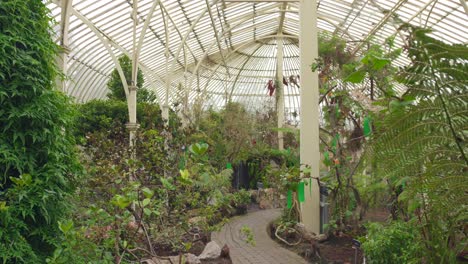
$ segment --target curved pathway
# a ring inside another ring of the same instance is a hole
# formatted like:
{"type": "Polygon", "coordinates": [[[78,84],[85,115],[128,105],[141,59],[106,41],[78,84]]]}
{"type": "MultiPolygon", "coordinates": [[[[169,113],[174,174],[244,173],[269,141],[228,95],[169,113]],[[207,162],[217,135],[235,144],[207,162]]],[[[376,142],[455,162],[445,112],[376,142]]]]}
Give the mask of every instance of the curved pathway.
{"type": "Polygon", "coordinates": [[[307,263],[304,259],[295,253],[288,250],[282,247],[276,242],[271,239],[267,231],[270,222],[279,217],[281,213],[281,209],[273,209],[269,210],[260,210],[243,216],[235,217],[218,232],[212,232],[212,240],[216,241],[221,247],[226,243],[230,250],[230,255],[234,264],[296,264],[307,263]],[[248,244],[242,236],[240,231],[243,226],[248,226],[252,230],[256,246],[248,244]]]}

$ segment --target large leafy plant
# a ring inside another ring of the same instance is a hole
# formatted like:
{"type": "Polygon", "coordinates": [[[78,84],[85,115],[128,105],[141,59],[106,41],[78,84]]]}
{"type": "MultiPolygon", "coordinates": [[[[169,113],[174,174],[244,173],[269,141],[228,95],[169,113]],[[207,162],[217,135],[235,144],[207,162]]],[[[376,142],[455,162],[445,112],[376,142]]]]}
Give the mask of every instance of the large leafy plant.
{"type": "Polygon", "coordinates": [[[427,261],[431,263],[453,263],[455,255],[466,246],[466,234],[461,231],[468,217],[466,191],[468,187],[466,176],[468,169],[466,142],[466,135],[468,106],[467,81],[466,74],[468,70],[468,45],[447,44],[429,36],[430,30],[416,29],[408,26],[409,44],[407,51],[412,63],[399,74],[399,80],[409,88],[403,97],[413,99],[412,105],[403,100],[394,100],[390,105],[390,113],[380,126],[381,133],[374,145],[374,157],[378,162],[378,173],[385,178],[396,193],[400,203],[399,216],[405,218],[415,218],[426,252],[427,261]]]}
{"type": "Polygon", "coordinates": [[[58,72],[54,64],[57,48],[50,35],[51,29],[47,9],[41,0],[5,0],[0,2],[0,87],[0,240],[0,260],[4,263],[42,263],[54,249],[60,237],[58,223],[68,210],[67,200],[73,189],[73,175],[77,170],[73,138],[70,130],[73,122],[74,112],[68,99],[62,94],[54,89],[54,82],[58,72]]]}
{"type": "Polygon", "coordinates": [[[321,96],[319,101],[323,114],[323,121],[320,128],[321,149],[323,153],[324,176],[322,180],[328,187],[330,191],[331,217],[337,224],[337,229],[344,229],[351,224],[357,230],[359,222],[371,204],[372,195],[367,191],[371,186],[380,185],[379,180],[362,181],[362,174],[360,170],[368,139],[372,137],[372,118],[378,115],[378,108],[374,105],[376,101],[388,101],[395,93],[391,84],[396,68],[392,66],[392,61],[400,54],[400,50],[395,48],[390,40],[386,46],[381,46],[369,43],[359,56],[352,52],[345,41],[336,36],[327,34],[321,34],[319,40],[319,53],[320,57],[311,69],[319,71],[320,89],[321,96]]]}

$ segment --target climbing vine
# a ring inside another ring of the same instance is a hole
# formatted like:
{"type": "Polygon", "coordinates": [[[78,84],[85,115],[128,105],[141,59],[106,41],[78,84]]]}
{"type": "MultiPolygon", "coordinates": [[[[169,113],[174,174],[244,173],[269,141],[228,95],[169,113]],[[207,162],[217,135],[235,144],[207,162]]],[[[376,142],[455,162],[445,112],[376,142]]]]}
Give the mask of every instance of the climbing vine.
{"type": "Polygon", "coordinates": [[[58,48],[54,43],[50,35],[52,31],[47,9],[42,0],[5,0],[0,3],[0,53],[9,55],[0,57],[0,122],[1,126],[0,139],[0,260],[4,263],[44,263],[47,256],[51,254],[61,238],[58,223],[67,213],[69,206],[67,200],[73,189],[74,176],[78,171],[71,128],[74,120],[74,112],[67,97],[53,88],[58,73],[54,62],[58,48]]]}

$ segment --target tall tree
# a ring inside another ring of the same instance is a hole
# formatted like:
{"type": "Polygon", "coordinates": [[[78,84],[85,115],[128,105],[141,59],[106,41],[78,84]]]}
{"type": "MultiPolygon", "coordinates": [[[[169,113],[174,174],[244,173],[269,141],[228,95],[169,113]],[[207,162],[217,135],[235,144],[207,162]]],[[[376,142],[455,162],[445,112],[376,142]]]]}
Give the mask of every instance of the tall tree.
{"type": "MultiPolygon", "coordinates": [[[[110,91],[107,96],[110,99],[118,100],[122,101],[126,101],[126,97],[125,92],[118,70],[114,69],[111,74],[110,80],[107,84],[110,91]]],[[[138,86],[137,95],[137,102],[146,102],[150,103],[154,102],[157,98],[155,93],[143,87],[144,81],[144,77],[141,69],[138,69],[137,78],[137,88],[138,86]]],[[[132,63],[131,59],[127,56],[123,54],[118,60],[123,72],[128,85],[132,84],[131,83],[132,71],[132,63]]]]}

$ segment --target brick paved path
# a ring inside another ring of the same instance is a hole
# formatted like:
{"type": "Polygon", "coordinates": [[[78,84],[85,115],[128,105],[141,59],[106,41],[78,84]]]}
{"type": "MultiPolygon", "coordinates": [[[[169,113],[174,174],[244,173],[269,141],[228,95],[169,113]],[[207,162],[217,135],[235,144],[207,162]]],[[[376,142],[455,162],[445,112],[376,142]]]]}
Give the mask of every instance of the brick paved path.
{"type": "Polygon", "coordinates": [[[267,231],[269,223],[279,217],[281,211],[278,209],[262,210],[247,214],[247,215],[234,218],[228,223],[218,232],[212,233],[212,240],[216,241],[221,247],[226,243],[229,247],[232,260],[234,264],[296,264],[307,263],[304,259],[295,253],[284,248],[270,238],[267,231]],[[244,225],[249,226],[253,232],[254,238],[256,245],[254,246],[247,243],[241,234],[240,230],[244,225]]]}

